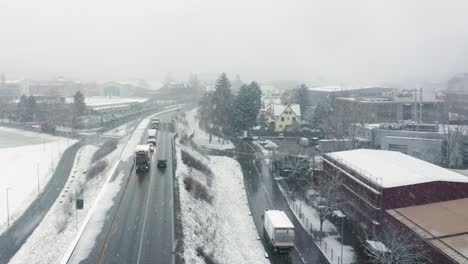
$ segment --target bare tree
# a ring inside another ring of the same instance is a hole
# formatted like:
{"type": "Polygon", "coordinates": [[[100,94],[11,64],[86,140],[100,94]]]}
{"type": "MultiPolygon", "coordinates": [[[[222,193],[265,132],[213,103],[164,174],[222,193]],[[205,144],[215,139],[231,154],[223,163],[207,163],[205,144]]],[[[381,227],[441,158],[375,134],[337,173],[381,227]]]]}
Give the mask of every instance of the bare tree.
{"type": "Polygon", "coordinates": [[[390,264],[399,263],[403,264],[424,263],[430,263],[430,259],[427,251],[422,244],[408,235],[385,232],[376,237],[377,240],[367,240],[364,246],[365,252],[371,263],[380,264],[390,264]]]}
{"type": "Polygon", "coordinates": [[[458,154],[461,150],[463,144],[464,136],[466,135],[465,126],[461,116],[459,115],[448,113],[451,117],[450,119],[453,121],[453,124],[439,124],[439,130],[442,134],[442,136],[444,147],[443,155],[442,164],[447,167],[452,168],[460,166],[459,161],[460,156],[458,154]]]}
{"type": "Polygon", "coordinates": [[[316,150],[309,148],[304,148],[302,149],[298,149],[296,153],[280,156],[280,168],[285,176],[285,181],[294,184],[293,186],[307,187],[307,189],[313,188],[316,192],[318,197],[315,199],[314,205],[319,213],[320,223],[320,237],[322,237],[323,231],[323,223],[333,212],[340,204],[340,194],[342,183],[342,176],[338,173],[331,175],[314,175],[313,166],[311,166],[311,161],[313,161],[317,155],[316,150]]]}
{"type": "Polygon", "coordinates": [[[340,196],[341,188],[343,181],[343,179],[338,171],[337,173],[326,175],[319,175],[316,179],[316,189],[318,196],[316,203],[319,215],[320,225],[320,239],[323,234],[323,224],[326,219],[337,209],[341,201],[340,196]]]}

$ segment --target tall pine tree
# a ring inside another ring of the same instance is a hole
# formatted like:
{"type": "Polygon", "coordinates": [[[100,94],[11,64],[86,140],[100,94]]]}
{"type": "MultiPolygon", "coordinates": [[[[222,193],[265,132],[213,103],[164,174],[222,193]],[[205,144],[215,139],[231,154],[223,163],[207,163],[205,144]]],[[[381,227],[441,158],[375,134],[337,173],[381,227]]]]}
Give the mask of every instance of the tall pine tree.
{"type": "Polygon", "coordinates": [[[234,104],[233,110],[234,114],[234,121],[236,131],[249,130],[257,124],[257,119],[261,105],[261,90],[259,86],[256,82],[253,82],[247,86],[248,85],[242,85],[239,90],[238,94],[235,99],[234,104]]]}
{"type": "Polygon", "coordinates": [[[74,108],[76,116],[82,116],[84,113],[86,108],[85,99],[83,95],[80,91],[77,91],[74,96],[74,108]]]}
{"type": "Polygon", "coordinates": [[[232,117],[232,107],[234,99],[231,90],[231,86],[230,82],[225,73],[222,73],[216,82],[214,94],[213,92],[212,97],[212,122],[214,126],[223,128],[225,130],[230,128],[232,117]]]}

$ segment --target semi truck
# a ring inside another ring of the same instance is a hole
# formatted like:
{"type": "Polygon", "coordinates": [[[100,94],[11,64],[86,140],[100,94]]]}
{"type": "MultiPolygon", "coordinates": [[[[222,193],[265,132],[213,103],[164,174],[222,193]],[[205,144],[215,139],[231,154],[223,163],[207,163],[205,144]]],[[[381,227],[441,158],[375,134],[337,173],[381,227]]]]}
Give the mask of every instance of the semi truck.
{"type": "Polygon", "coordinates": [[[267,210],[264,214],[264,235],[268,242],[274,253],[288,253],[294,246],[295,234],[295,230],[294,226],[284,211],[276,210],[267,210]]]}
{"type": "Polygon", "coordinates": [[[148,144],[153,144],[154,146],[156,145],[156,141],[157,131],[156,129],[148,129],[148,144]]]}
{"type": "Polygon", "coordinates": [[[149,171],[150,167],[150,162],[149,153],[150,153],[148,145],[138,145],[136,146],[135,157],[135,166],[136,172],[145,172],[149,171]]]}

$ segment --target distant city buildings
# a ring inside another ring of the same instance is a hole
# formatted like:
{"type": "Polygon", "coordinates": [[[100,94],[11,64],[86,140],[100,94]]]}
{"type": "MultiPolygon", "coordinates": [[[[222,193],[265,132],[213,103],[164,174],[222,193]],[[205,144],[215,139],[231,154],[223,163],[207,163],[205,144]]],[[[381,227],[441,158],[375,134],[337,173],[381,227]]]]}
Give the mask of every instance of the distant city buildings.
{"type": "Polygon", "coordinates": [[[452,78],[448,81],[447,88],[444,92],[446,101],[450,111],[464,116],[464,121],[468,120],[468,73],[464,73],[457,75],[452,78]]]}

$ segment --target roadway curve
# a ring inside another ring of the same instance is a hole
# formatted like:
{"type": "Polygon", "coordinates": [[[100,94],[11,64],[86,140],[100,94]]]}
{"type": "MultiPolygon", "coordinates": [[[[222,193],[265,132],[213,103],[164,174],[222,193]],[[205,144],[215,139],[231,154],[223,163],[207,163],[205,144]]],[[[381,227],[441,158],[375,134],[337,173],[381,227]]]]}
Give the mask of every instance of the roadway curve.
{"type": "Polygon", "coordinates": [[[7,263],[21,247],[26,240],[32,233],[42,220],[61,192],[67,180],[73,165],[77,151],[78,151],[82,145],[79,141],[65,150],[52,176],[43,190],[38,196],[17,220],[12,224],[10,228],[0,235],[0,263],[7,263]]]}

